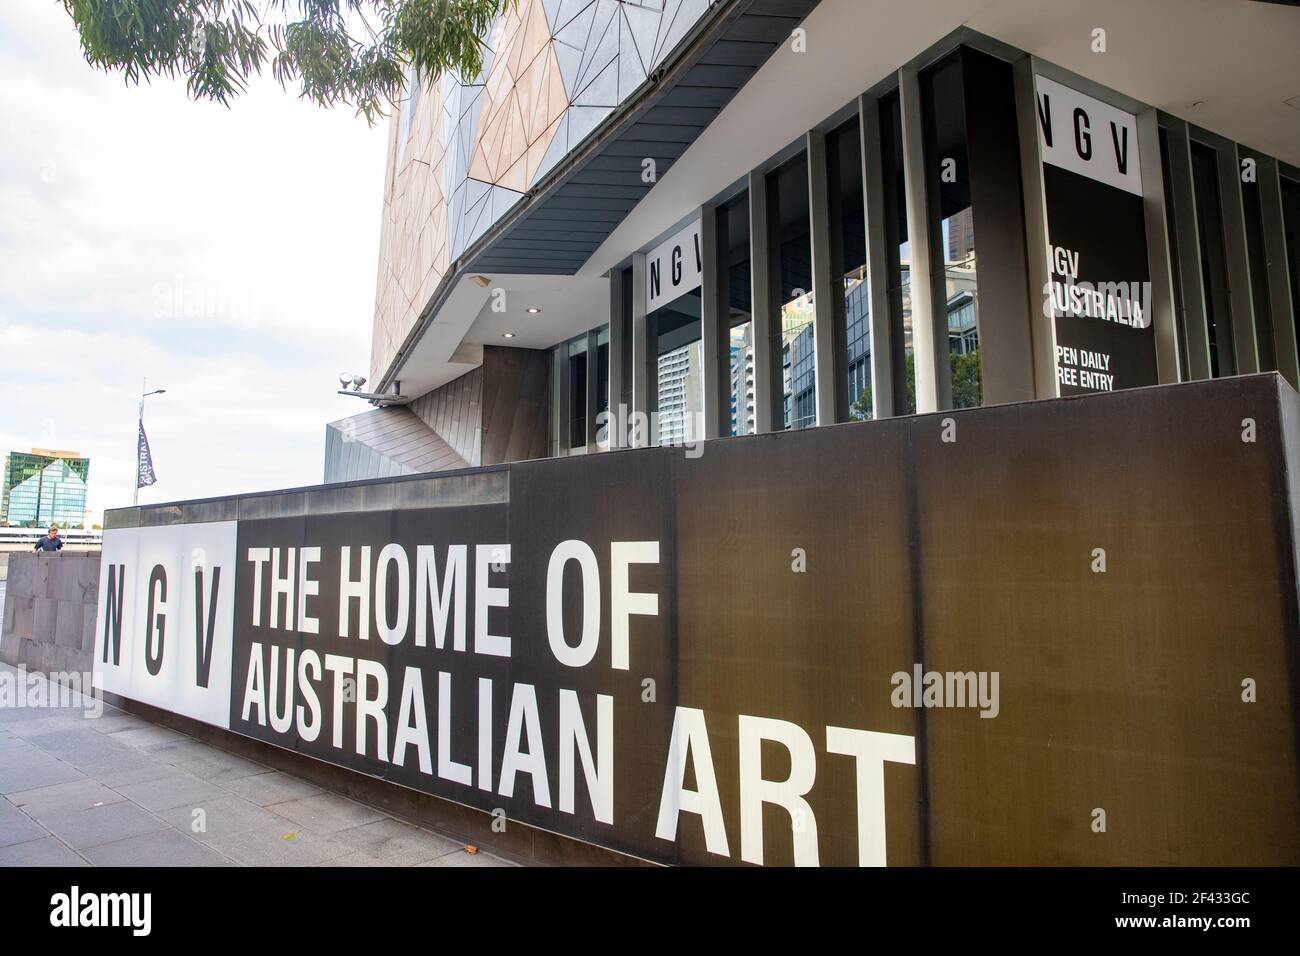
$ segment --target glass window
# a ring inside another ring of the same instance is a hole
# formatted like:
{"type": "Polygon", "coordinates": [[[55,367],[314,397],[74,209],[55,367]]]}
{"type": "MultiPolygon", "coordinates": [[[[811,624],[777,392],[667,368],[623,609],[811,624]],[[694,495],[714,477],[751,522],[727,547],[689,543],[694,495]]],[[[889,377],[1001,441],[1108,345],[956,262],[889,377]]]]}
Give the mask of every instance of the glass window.
{"type": "MultiPolygon", "coordinates": [[[[561,455],[587,449],[589,375],[594,374],[595,404],[597,435],[601,434],[600,414],[609,408],[609,329],[607,325],[557,345],[551,350],[553,377],[551,389],[552,414],[557,425],[552,432],[552,454],[561,455]],[[591,361],[595,363],[594,369],[588,366],[591,361]]],[[[608,447],[607,442],[600,442],[600,448],[608,447]]]]}
{"type": "Polygon", "coordinates": [[[657,377],[656,404],[657,440],[659,445],[677,445],[700,440],[704,438],[701,290],[697,288],[652,312],[649,317],[656,345],[657,377]]]}
{"type": "Polygon", "coordinates": [[[1177,339],[1179,344],[1179,359],[1180,381],[1190,380],[1189,363],[1189,344],[1186,329],[1185,312],[1182,296],[1181,273],[1174,208],[1174,198],[1167,129],[1160,127],[1159,136],[1169,256],[1172,275],[1173,300],[1177,339]]]}
{"type": "Polygon", "coordinates": [[[1256,340],[1260,371],[1271,371],[1277,368],[1268,282],[1268,261],[1265,247],[1261,187],[1256,179],[1249,182],[1242,181],[1241,189],[1256,340]]]}
{"type": "Polygon", "coordinates": [[[718,245],[722,251],[721,264],[727,289],[729,341],[729,434],[733,436],[755,433],[755,423],[752,300],[750,257],[749,197],[746,191],[718,210],[718,245]]]}
{"type": "Polygon", "coordinates": [[[585,335],[570,342],[567,347],[568,359],[566,366],[568,422],[568,444],[570,448],[577,448],[586,446],[587,370],[587,341],[585,335]]]}
{"type": "Polygon", "coordinates": [[[609,407],[609,371],[610,367],[609,344],[609,326],[604,326],[596,334],[597,355],[596,360],[596,387],[597,391],[595,403],[597,414],[607,411],[609,407]]]}
{"type": "Polygon", "coordinates": [[[893,348],[891,364],[895,386],[895,409],[898,414],[913,414],[916,408],[910,284],[910,254],[906,216],[905,183],[903,166],[900,99],[898,93],[894,92],[881,100],[881,147],[884,185],[886,250],[889,262],[887,275],[893,348]]]}
{"type": "Polygon", "coordinates": [[[1214,148],[1193,141],[1190,148],[1204,296],[1207,313],[1211,371],[1213,378],[1235,374],[1236,367],[1229,311],[1224,236],[1218,184],[1217,157],[1214,148]]]}
{"type": "Polygon", "coordinates": [[[784,427],[788,429],[808,427],[816,424],[816,404],[814,362],[814,305],[812,293],[808,168],[806,154],[801,154],[767,176],[770,240],[777,281],[777,303],[781,350],[784,427]]]}
{"type": "Polygon", "coordinates": [[[979,406],[983,397],[979,347],[976,251],[966,130],[962,54],[958,51],[921,76],[926,164],[930,205],[929,215],[936,258],[942,254],[953,408],[979,406]]]}
{"type": "Polygon", "coordinates": [[[843,294],[848,410],[851,418],[868,419],[873,416],[871,373],[871,345],[868,288],[866,272],[866,228],[863,194],[860,122],[855,118],[831,132],[827,139],[828,176],[833,265],[836,274],[841,276],[843,294]]]}
{"type": "Polygon", "coordinates": [[[1285,236],[1285,253],[1290,282],[1290,290],[1292,305],[1292,315],[1297,327],[1297,338],[1300,339],[1300,183],[1290,179],[1283,177],[1280,182],[1282,202],[1283,225],[1285,236]]]}

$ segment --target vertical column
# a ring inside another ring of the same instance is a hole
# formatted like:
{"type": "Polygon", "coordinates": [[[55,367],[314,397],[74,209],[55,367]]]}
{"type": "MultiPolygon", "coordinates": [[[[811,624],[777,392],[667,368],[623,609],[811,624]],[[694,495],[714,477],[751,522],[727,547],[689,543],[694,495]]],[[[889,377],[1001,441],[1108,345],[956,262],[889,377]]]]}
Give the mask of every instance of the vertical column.
{"type": "Polygon", "coordinates": [[[611,449],[622,447],[626,440],[625,429],[627,425],[620,408],[624,387],[625,376],[631,373],[624,366],[624,346],[627,335],[627,317],[624,313],[624,269],[616,268],[609,273],[609,285],[610,297],[608,402],[609,416],[609,445],[611,449]]]}
{"type": "Polygon", "coordinates": [[[888,290],[889,277],[885,215],[884,178],[880,131],[880,108],[878,99],[865,96],[859,97],[858,105],[866,234],[869,323],[871,350],[871,379],[873,418],[892,417],[895,413],[892,359],[891,320],[888,290]]]}
{"type": "Polygon", "coordinates": [[[721,437],[730,431],[723,429],[724,410],[728,408],[729,363],[727,313],[722,263],[725,253],[719,249],[718,232],[718,212],[715,206],[705,205],[700,209],[701,267],[701,321],[704,401],[704,438],[709,439],[721,437]]]}
{"type": "Polygon", "coordinates": [[[1049,242],[1040,146],[1037,96],[1033,58],[1025,56],[1013,65],[1020,154],[1020,163],[1027,257],[1035,397],[1039,399],[1053,398],[1059,395],[1056,367],[1055,320],[1047,304],[1051,278],[1048,257],[1049,242]]]}
{"type": "Polygon", "coordinates": [[[805,137],[808,176],[810,229],[814,312],[814,375],[816,398],[816,420],[818,425],[832,424],[847,419],[847,387],[842,367],[843,350],[835,329],[843,327],[843,295],[837,293],[832,266],[830,204],[825,136],[820,130],[811,130],[805,137]]]}
{"type": "Polygon", "coordinates": [[[1210,378],[1212,373],[1210,359],[1207,304],[1205,299],[1199,248],[1199,237],[1191,161],[1188,127],[1184,121],[1170,117],[1166,123],[1166,139],[1169,152],[1171,195],[1165,201],[1172,201],[1178,258],[1177,271],[1183,308],[1184,346],[1187,351],[1189,377],[1194,380],[1210,378]]]}
{"type": "MultiPolygon", "coordinates": [[[[935,262],[929,218],[928,184],[921,110],[919,78],[916,70],[906,67],[899,71],[899,78],[906,213],[911,261],[909,286],[911,298],[917,413],[927,413],[951,407],[951,385],[947,349],[947,323],[943,296],[936,302],[935,262]]],[[[939,267],[942,280],[942,260],[939,267]]]]}
{"type": "Polygon", "coordinates": [[[1147,108],[1137,115],[1137,133],[1143,191],[1143,202],[1152,297],[1148,305],[1155,338],[1158,381],[1162,384],[1179,382],[1179,339],[1174,306],[1173,287],[1174,276],[1168,232],[1157,114],[1155,108],[1147,108]]]}
{"type": "Polygon", "coordinates": [[[1280,170],[1277,160],[1270,157],[1258,157],[1257,180],[1260,192],[1265,250],[1268,273],[1269,298],[1275,342],[1275,353],[1278,369],[1293,387],[1300,387],[1300,350],[1297,345],[1293,304],[1282,202],[1280,170]]]}
{"type": "MultiPolygon", "coordinates": [[[[644,253],[636,253],[633,258],[633,283],[631,329],[632,341],[632,413],[648,416],[655,410],[651,403],[653,362],[651,352],[650,333],[646,307],[646,259],[644,253]]],[[[639,447],[652,443],[657,439],[651,428],[638,436],[639,440],[632,443],[639,447]]]]}
{"type": "Polygon", "coordinates": [[[781,397],[779,359],[779,326],[774,320],[773,277],[771,273],[771,243],[769,230],[766,175],[757,169],[749,174],[748,188],[750,223],[751,300],[752,305],[755,409],[755,433],[771,432],[781,419],[774,411],[781,397]]]}
{"type": "Polygon", "coordinates": [[[1240,178],[1241,168],[1235,144],[1216,138],[1213,144],[1216,155],[1224,236],[1230,310],[1237,374],[1259,372],[1259,360],[1254,326],[1253,305],[1240,178]]]}
{"type": "Polygon", "coordinates": [[[589,331],[586,338],[585,429],[585,445],[588,453],[599,451],[596,439],[598,429],[596,422],[599,404],[597,391],[598,387],[598,331],[589,331]]]}
{"type": "Polygon", "coordinates": [[[552,349],[552,398],[550,406],[552,412],[551,433],[552,447],[557,455],[568,454],[568,438],[566,431],[568,421],[567,354],[567,344],[561,343],[552,349]]]}

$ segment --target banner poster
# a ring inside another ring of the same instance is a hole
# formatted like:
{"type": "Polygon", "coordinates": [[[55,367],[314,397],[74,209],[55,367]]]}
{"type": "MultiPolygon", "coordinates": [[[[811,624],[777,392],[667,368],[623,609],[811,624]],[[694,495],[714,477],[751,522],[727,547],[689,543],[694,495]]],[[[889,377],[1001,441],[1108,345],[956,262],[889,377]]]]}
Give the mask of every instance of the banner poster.
{"type": "Polygon", "coordinates": [[[697,219],[647,253],[645,287],[647,313],[651,312],[700,287],[703,276],[701,222],[697,219]]]}
{"type": "MultiPolygon", "coordinates": [[[[284,496],[298,516],[113,529],[104,532],[94,679],[103,690],[521,824],[659,863],[796,865],[1293,863],[1300,858],[1300,823],[1288,662],[1298,636],[1290,526],[1276,445],[1243,442],[1238,422],[1249,416],[1263,437],[1280,434],[1278,388],[1264,376],[1052,402],[951,412],[951,425],[926,416],[711,442],[698,458],[664,447],[510,464],[501,499],[434,506],[466,477],[413,476],[420,507],[330,513],[368,498],[339,485],[284,496]],[[1239,701],[1244,676],[1259,684],[1258,702],[1239,701]],[[1135,481],[1134,475],[1172,475],[1179,481],[1135,481]]],[[[174,521],[184,506],[141,510],[147,521],[174,521]]]]}
{"type": "Polygon", "coordinates": [[[1047,221],[1050,287],[1044,291],[1045,312],[1055,324],[1056,368],[1059,393],[1064,396],[1158,384],[1155,343],[1151,320],[1151,289],[1135,116],[1042,76],[1036,76],[1037,105],[1047,221]]]}

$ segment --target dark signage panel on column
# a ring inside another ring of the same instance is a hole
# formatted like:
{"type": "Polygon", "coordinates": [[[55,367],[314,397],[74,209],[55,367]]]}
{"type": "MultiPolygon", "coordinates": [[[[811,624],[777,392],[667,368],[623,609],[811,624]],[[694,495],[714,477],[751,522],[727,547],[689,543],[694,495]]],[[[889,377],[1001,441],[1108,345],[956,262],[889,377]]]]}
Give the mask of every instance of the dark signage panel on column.
{"type": "Polygon", "coordinates": [[[1155,342],[1151,321],[1151,299],[1136,120],[1131,114],[1038,75],[1037,103],[1047,221],[1050,288],[1044,291],[1044,315],[1055,321],[1057,382],[1061,396],[1158,384],[1155,342]]]}
{"type": "MultiPolygon", "coordinates": [[[[490,814],[506,826],[530,825],[656,862],[698,864],[1272,864],[1300,862],[1293,649],[1300,635],[1279,409],[1295,395],[1279,395],[1276,378],[1258,376],[1066,401],[1004,406],[709,442],[699,457],[661,447],[509,465],[508,502],[130,528],[105,533],[95,660],[97,687],[490,814]],[[1259,437],[1242,441],[1245,418],[1259,437]]],[[[430,502],[444,478],[419,476],[430,502]]]]}

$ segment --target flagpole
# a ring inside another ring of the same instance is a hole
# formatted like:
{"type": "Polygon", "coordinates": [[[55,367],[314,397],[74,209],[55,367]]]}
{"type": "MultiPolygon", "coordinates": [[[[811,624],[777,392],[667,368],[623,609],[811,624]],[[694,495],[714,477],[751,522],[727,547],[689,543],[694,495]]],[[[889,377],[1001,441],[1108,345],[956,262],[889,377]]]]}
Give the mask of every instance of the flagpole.
{"type": "MultiPolygon", "coordinates": [[[[145,399],[151,395],[164,394],[166,389],[147,390],[147,378],[142,378],[142,388],[138,407],[137,430],[137,440],[134,470],[135,474],[133,498],[133,505],[138,508],[141,472],[141,446],[143,442],[143,412],[145,399]]],[[[150,473],[153,477],[151,454],[150,457],[150,473]]],[[[152,479],[150,484],[154,483],[152,479]]]]}
{"type": "Polygon", "coordinates": [[[138,507],[140,485],[139,480],[139,437],[142,425],[144,402],[144,397],[147,390],[147,378],[142,378],[142,386],[138,409],[137,428],[137,447],[135,456],[133,506],[138,507]]]}

